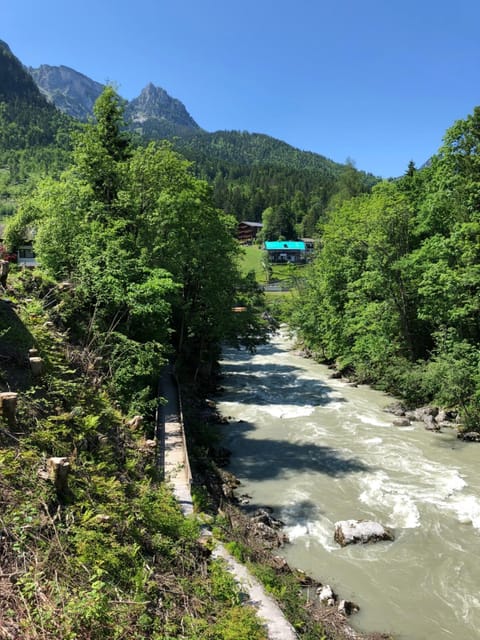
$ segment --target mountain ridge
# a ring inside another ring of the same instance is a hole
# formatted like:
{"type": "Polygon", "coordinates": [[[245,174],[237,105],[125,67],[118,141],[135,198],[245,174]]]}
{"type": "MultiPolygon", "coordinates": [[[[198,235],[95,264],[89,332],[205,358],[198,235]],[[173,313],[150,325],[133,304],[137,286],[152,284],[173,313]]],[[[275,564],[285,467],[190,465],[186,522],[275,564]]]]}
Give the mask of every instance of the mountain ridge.
{"type": "Polygon", "coordinates": [[[85,75],[65,65],[55,66],[43,64],[37,68],[27,67],[28,71],[44,96],[61,111],[84,122],[92,115],[95,102],[106,86],[97,82],[85,75]]]}
{"type": "MultiPolygon", "coordinates": [[[[149,82],[136,98],[126,102],[125,116],[130,128],[147,140],[180,138],[175,140],[175,147],[196,157],[204,157],[211,153],[215,159],[242,164],[285,164],[286,155],[289,155],[288,162],[299,168],[320,168],[324,171],[326,162],[330,171],[342,165],[318,153],[299,149],[281,140],[262,133],[233,130],[220,130],[209,132],[200,127],[181,101],[169,95],[166,90],[149,82]],[[240,141],[243,146],[240,155],[235,144],[240,141]],[[281,153],[272,151],[275,146],[281,147],[281,153]]],[[[36,69],[28,69],[41,91],[62,111],[78,119],[87,120],[93,113],[93,104],[105,86],[91,79],[84,74],[63,65],[58,67],[42,65],[36,69]],[[74,91],[75,87],[83,87],[86,98],[78,91],[74,91]]]]}

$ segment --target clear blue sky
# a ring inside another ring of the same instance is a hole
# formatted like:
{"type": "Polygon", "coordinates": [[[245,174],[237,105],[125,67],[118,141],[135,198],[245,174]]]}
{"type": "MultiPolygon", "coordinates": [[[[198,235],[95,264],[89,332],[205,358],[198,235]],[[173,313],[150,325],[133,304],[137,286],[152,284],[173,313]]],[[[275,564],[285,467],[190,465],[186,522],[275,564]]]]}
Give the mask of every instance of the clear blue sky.
{"type": "Polygon", "coordinates": [[[100,82],[114,82],[123,98],[132,99],[150,81],[182,101],[198,124],[207,130],[234,129],[269,134],[304,150],[315,151],[341,163],[350,157],[358,168],[386,177],[402,175],[411,159],[419,166],[440,147],[445,130],[457,119],[466,117],[480,101],[480,0],[268,0],[111,0],[85,0],[73,3],[63,0],[6,0],[2,3],[0,35],[24,64],[35,67],[44,64],[69,66],[100,82]]]}

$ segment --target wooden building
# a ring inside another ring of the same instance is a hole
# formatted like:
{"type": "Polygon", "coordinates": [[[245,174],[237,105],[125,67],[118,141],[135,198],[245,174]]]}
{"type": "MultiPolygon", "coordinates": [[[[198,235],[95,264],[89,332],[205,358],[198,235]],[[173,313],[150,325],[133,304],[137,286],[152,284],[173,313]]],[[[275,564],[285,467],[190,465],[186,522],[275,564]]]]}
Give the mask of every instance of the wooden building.
{"type": "Polygon", "coordinates": [[[237,232],[237,238],[241,244],[252,244],[255,240],[258,233],[263,227],[262,223],[256,222],[245,221],[241,221],[238,225],[237,232]]]}

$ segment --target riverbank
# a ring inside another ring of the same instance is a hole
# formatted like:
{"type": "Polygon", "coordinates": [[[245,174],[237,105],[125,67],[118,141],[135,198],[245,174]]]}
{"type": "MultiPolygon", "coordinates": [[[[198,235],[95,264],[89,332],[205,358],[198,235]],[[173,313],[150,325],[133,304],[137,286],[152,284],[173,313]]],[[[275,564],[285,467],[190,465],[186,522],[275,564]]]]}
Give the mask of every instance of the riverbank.
{"type": "Polygon", "coordinates": [[[193,459],[194,493],[202,486],[207,492],[211,511],[217,514],[213,528],[214,535],[224,542],[224,549],[249,570],[278,601],[285,615],[295,626],[299,638],[324,638],[328,640],[390,640],[392,635],[379,633],[364,633],[354,630],[347,617],[357,609],[357,605],[340,597],[327,585],[315,580],[305,572],[291,568],[278,552],[284,545],[288,545],[288,538],[282,531],[282,523],[275,518],[268,507],[252,511],[248,506],[248,497],[240,494],[239,480],[225,469],[229,460],[229,452],[219,444],[221,431],[229,425],[228,417],[220,415],[214,400],[207,400],[205,405],[191,399],[186,403],[190,408],[189,422],[199,417],[209,432],[209,456],[199,457],[197,448],[193,459]],[[196,407],[192,414],[191,407],[196,407]]]}

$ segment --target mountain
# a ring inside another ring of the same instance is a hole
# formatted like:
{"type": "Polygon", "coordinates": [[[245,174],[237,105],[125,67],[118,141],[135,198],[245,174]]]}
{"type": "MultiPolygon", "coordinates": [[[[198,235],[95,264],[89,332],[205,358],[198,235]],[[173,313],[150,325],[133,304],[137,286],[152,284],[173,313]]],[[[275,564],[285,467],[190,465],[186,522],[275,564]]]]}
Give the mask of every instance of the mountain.
{"type": "Polygon", "coordinates": [[[44,106],[45,102],[41,96],[36,85],[19,60],[14,55],[8,45],[4,42],[0,40],[0,101],[7,104],[17,101],[24,102],[29,102],[35,105],[44,106]]]}
{"type": "Polygon", "coordinates": [[[150,83],[142,90],[140,95],[128,103],[125,112],[126,119],[137,132],[147,139],[156,139],[174,136],[180,136],[201,131],[199,125],[194,121],[181,101],[172,97],[163,89],[150,83]]]}
{"type": "Polygon", "coordinates": [[[21,149],[54,143],[60,126],[68,126],[68,119],[45,99],[31,76],[6,43],[0,40],[0,150],[11,149],[21,149]]]}
{"type": "MultiPolygon", "coordinates": [[[[125,116],[130,128],[144,140],[170,139],[175,149],[194,162],[194,169],[198,176],[207,179],[213,186],[215,204],[240,219],[259,221],[265,208],[282,206],[296,212],[297,220],[301,226],[303,235],[310,236],[314,233],[316,222],[324,213],[331,198],[340,191],[352,196],[367,191],[377,180],[374,176],[333,161],[319,154],[300,150],[282,141],[263,134],[237,131],[205,132],[193,119],[182,102],[170,96],[164,89],[149,83],[136,98],[126,103],[125,116]]],[[[84,121],[91,113],[94,101],[104,87],[68,67],[51,67],[43,65],[37,69],[30,70],[39,87],[60,109],[84,121]]]]}
{"type": "MultiPolygon", "coordinates": [[[[170,96],[164,89],[149,83],[142,91],[139,96],[126,104],[125,116],[132,129],[147,139],[157,139],[188,134],[201,131],[199,125],[194,121],[181,101],[170,96]]],[[[93,113],[93,105],[104,89],[103,85],[76,71],[66,66],[58,66],[42,65],[38,68],[30,68],[29,72],[42,93],[60,110],[79,120],[86,121],[93,113]]]]}
{"type": "Polygon", "coordinates": [[[93,112],[93,105],[104,89],[103,85],[76,71],[66,66],[52,66],[44,64],[37,68],[29,68],[28,70],[35,82],[47,99],[63,112],[81,121],[86,121],[93,112]]]}

